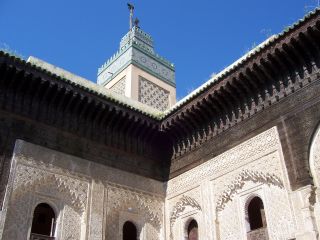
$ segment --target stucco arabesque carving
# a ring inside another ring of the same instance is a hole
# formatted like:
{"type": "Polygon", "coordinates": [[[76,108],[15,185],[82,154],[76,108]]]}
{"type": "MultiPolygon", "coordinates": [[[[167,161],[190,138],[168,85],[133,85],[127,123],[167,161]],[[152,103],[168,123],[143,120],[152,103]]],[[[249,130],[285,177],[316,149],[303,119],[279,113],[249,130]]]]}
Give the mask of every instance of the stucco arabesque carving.
{"type": "Polygon", "coordinates": [[[79,180],[64,176],[38,169],[32,167],[19,164],[17,167],[17,178],[15,184],[14,195],[16,199],[19,195],[32,191],[38,191],[43,192],[47,194],[54,194],[58,193],[62,199],[68,202],[78,213],[83,214],[86,208],[87,200],[88,183],[80,181],[79,180]]]}
{"type": "Polygon", "coordinates": [[[111,212],[109,210],[110,217],[115,217],[110,215],[119,213],[121,211],[128,211],[129,208],[131,211],[135,211],[138,209],[140,213],[142,213],[147,221],[149,223],[159,232],[161,227],[162,217],[162,209],[163,201],[158,197],[153,197],[148,194],[127,189],[119,187],[109,186],[108,189],[108,194],[109,200],[108,200],[111,212]]]}
{"type": "Polygon", "coordinates": [[[278,177],[274,174],[258,172],[259,171],[251,171],[246,169],[241,171],[241,172],[230,185],[229,184],[226,188],[218,198],[216,207],[217,211],[222,211],[227,203],[232,200],[233,196],[243,187],[246,181],[251,181],[255,183],[262,183],[264,184],[278,186],[276,187],[282,188],[284,187],[283,183],[279,177],[278,177]]]}
{"type": "Polygon", "coordinates": [[[117,187],[125,187],[131,189],[135,189],[139,191],[148,192],[154,196],[162,197],[164,194],[164,187],[162,183],[152,179],[150,179],[107,166],[96,164],[90,164],[90,173],[88,174],[87,170],[88,168],[87,161],[73,156],[67,155],[36,145],[20,140],[19,141],[19,148],[15,154],[19,162],[25,165],[34,166],[38,169],[42,169],[48,171],[53,172],[59,175],[68,176],[72,176],[76,179],[82,182],[89,182],[92,177],[91,173],[94,172],[94,178],[99,179],[102,181],[106,182],[105,187],[110,183],[117,185],[117,187]],[[74,164],[66,164],[66,158],[71,163],[76,162],[79,170],[76,174],[71,166],[74,164]]]}
{"type": "Polygon", "coordinates": [[[199,183],[201,181],[205,179],[211,179],[216,178],[247,164],[260,157],[277,149],[280,143],[276,127],[274,127],[254,137],[239,145],[216,157],[187,172],[182,174],[168,182],[167,195],[175,194],[192,186],[195,182],[199,183]]]}
{"type": "Polygon", "coordinates": [[[199,203],[193,198],[185,195],[184,194],[174,206],[171,212],[170,217],[170,228],[171,230],[170,237],[172,240],[172,232],[173,226],[175,222],[179,217],[181,214],[188,206],[200,211],[201,211],[201,207],[199,203]]]}

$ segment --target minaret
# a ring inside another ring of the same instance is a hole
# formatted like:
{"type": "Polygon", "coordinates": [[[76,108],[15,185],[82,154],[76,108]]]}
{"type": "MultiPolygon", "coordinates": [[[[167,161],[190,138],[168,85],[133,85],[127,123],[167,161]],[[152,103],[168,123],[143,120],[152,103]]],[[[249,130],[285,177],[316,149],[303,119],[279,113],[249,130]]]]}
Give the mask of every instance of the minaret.
{"type": "Polygon", "coordinates": [[[139,19],[135,20],[133,26],[133,5],[128,4],[130,12],[130,27],[129,31],[121,40],[119,50],[105,63],[99,69],[97,83],[117,93],[133,99],[163,111],[175,104],[176,100],[175,73],[175,69],[173,64],[156,54],[154,50],[153,38],[138,27],[139,19]]]}

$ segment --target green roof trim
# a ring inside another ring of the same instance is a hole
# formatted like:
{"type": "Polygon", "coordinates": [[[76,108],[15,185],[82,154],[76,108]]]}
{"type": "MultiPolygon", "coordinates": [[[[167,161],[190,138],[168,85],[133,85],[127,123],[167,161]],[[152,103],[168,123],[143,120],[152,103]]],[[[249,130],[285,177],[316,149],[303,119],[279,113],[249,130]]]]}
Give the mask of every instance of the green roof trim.
{"type": "Polygon", "coordinates": [[[152,53],[143,47],[143,45],[141,45],[136,42],[131,42],[133,43],[128,44],[122,49],[119,51],[118,51],[110,58],[98,69],[98,74],[96,75],[99,75],[108,67],[112,64],[122,55],[131,47],[134,47],[138,49],[147,55],[165,66],[174,71],[175,71],[175,67],[174,64],[157,54],[156,53],[152,53]]]}
{"type": "Polygon", "coordinates": [[[149,34],[145,32],[140,28],[136,26],[135,26],[123,37],[122,38],[120,42],[120,49],[130,41],[134,38],[136,38],[143,42],[143,44],[145,44],[149,46],[149,47],[153,49],[153,40],[150,34],[149,34]]]}
{"type": "Polygon", "coordinates": [[[155,72],[150,70],[138,62],[134,60],[128,60],[125,64],[114,73],[108,79],[98,85],[104,85],[104,86],[111,81],[126,68],[131,64],[132,64],[137,67],[138,67],[148,73],[168,84],[171,86],[176,87],[176,85],[175,83],[164,78],[162,76],[155,72]]]}
{"type": "Polygon", "coordinates": [[[98,70],[98,75],[99,75],[122,55],[131,47],[133,46],[138,49],[145,53],[147,55],[170,69],[174,71],[175,69],[174,64],[172,63],[168,60],[159,55],[153,51],[153,46],[147,43],[142,39],[138,39],[144,43],[144,44],[139,43],[141,42],[136,41],[132,41],[129,39],[126,44],[121,43],[126,39],[130,37],[128,36],[137,32],[141,34],[145,37],[153,41],[150,35],[146,33],[139,28],[135,27],[133,27],[121,40],[120,49],[101,66],[98,70]],[[148,45],[148,47],[145,46],[148,45]],[[151,47],[152,51],[150,49],[151,47]]]}

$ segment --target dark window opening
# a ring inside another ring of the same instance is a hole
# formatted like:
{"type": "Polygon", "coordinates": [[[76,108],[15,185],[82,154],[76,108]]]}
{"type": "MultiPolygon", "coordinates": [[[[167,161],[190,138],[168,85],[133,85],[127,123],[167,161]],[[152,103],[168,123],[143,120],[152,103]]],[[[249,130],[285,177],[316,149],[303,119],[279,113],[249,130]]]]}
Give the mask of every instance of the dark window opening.
{"type": "Polygon", "coordinates": [[[188,227],[187,232],[188,230],[188,240],[198,240],[198,225],[196,221],[194,220],[193,220],[189,223],[188,227]]]}
{"type": "Polygon", "coordinates": [[[49,205],[45,203],[38,204],[34,211],[33,218],[32,226],[31,230],[31,234],[38,234],[51,237],[54,235],[55,221],[56,218],[53,210],[49,205]]]}
{"type": "Polygon", "coordinates": [[[128,221],[124,223],[123,228],[123,240],[137,240],[137,229],[136,227],[132,222],[128,221]]]}
{"type": "Polygon", "coordinates": [[[254,197],[250,202],[248,206],[248,216],[250,227],[250,231],[252,231],[266,226],[266,222],[265,218],[264,207],[262,200],[258,197],[254,197]]]}

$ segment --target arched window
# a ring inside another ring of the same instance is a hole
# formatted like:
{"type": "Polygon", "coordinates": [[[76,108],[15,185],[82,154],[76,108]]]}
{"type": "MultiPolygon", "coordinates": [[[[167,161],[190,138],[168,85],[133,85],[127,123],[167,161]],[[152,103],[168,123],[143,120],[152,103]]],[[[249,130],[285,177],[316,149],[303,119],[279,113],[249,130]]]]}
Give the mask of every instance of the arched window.
{"type": "Polygon", "coordinates": [[[31,230],[31,239],[37,239],[35,238],[39,235],[50,237],[53,237],[54,235],[56,218],[55,214],[53,210],[48,204],[44,203],[39,203],[41,204],[38,204],[34,211],[33,218],[33,220],[31,230]]]}
{"type": "Polygon", "coordinates": [[[187,230],[188,236],[188,240],[198,240],[198,225],[196,221],[196,220],[193,219],[189,224],[187,230]]]}
{"type": "Polygon", "coordinates": [[[135,225],[131,222],[130,221],[126,221],[123,226],[123,240],[137,240],[137,229],[135,225]]]}
{"type": "Polygon", "coordinates": [[[248,207],[248,218],[250,227],[250,231],[252,231],[261,228],[266,227],[266,221],[265,217],[264,206],[262,201],[259,197],[255,197],[249,202],[248,207]]]}

